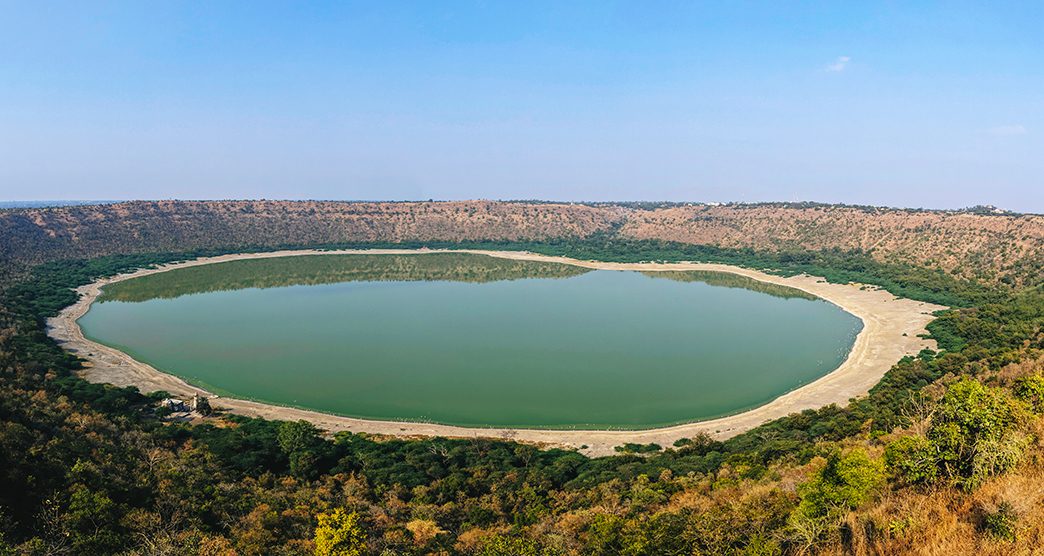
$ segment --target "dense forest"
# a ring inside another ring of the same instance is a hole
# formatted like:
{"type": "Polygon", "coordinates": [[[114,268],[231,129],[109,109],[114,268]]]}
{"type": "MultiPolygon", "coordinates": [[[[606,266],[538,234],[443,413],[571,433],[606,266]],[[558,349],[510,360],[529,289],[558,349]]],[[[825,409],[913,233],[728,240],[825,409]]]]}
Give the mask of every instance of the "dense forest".
{"type": "Polygon", "coordinates": [[[60,350],[45,334],[44,320],[75,300],[74,288],[100,277],[155,264],[245,249],[237,244],[184,252],[140,243],[122,253],[119,247],[73,259],[68,252],[23,256],[34,263],[5,280],[0,298],[0,554],[479,554],[483,555],[620,554],[910,554],[932,547],[935,553],[1031,553],[1044,543],[1044,289],[1037,268],[1009,261],[1010,281],[980,279],[899,258],[887,262],[861,249],[786,250],[726,247],[623,237],[612,226],[569,238],[310,242],[287,234],[281,246],[360,247],[471,247],[513,249],[610,261],[687,260],[736,264],[782,274],[811,273],[833,281],[875,284],[903,296],[951,306],[929,327],[940,348],[898,361],[871,393],[848,404],[795,414],[722,442],[699,436],[670,446],[622,446],[618,456],[591,459],[577,453],[495,440],[401,439],[342,433],[330,438],[306,422],[275,422],[220,414],[195,424],[166,421],[156,402],[164,395],[84,382],[75,374],[81,362],[60,350]]]}

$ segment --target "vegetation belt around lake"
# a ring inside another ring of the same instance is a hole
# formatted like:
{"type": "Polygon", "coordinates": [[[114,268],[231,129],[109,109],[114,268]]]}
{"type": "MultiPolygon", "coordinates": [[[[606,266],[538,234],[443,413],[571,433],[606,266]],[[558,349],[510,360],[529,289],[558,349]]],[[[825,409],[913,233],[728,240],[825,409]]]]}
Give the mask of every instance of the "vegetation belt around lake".
{"type": "MultiPolygon", "coordinates": [[[[939,271],[909,265],[876,263],[864,253],[775,254],[598,237],[549,243],[343,244],[326,248],[364,247],[522,249],[545,254],[612,261],[705,261],[753,267],[783,274],[810,273],[832,281],[876,284],[896,294],[955,307],[930,326],[942,350],[900,360],[871,393],[843,408],[832,406],[783,418],[721,443],[700,437],[674,447],[624,446],[620,456],[590,459],[576,453],[490,440],[397,440],[345,434],[326,440],[312,425],[229,417],[212,425],[162,424],[151,409],[154,399],[132,390],[87,383],[74,375],[80,363],[46,337],[43,321],[76,300],[72,289],[101,277],[152,265],[221,253],[216,251],[113,257],[42,264],[27,281],[4,288],[0,316],[0,552],[109,554],[163,545],[175,553],[291,554],[322,548],[324,539],[341,538],[350,553],[623,554],[793,552],[807,546],[839,546],[879,534],[845,525],[849,512],[883,512],[883,501],[919,497],[926,486],[970,494],[999,474],[1021,473],[1043,458],[1034,430],[1044,407],[1044,380],[1035,374],[1043,350],[1044,292],[1039,284],[1019,290],[962,281],[939,271]],[[804,477],[797,491],[782,487],[781,475],[804,477]]],[[[1040,511],[1000,504],[986,511],[982,534],[1018,540],[1040,511]]],[[[900,543],[931,525],[886,512],[877,542],[900,543]]]]}

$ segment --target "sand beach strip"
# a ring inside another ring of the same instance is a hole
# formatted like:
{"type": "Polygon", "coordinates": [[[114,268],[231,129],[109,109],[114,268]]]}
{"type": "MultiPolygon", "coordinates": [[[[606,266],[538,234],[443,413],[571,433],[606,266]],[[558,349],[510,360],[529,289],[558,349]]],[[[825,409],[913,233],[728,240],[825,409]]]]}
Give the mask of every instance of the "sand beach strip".
{"type": "Polygon", "coordinates": [[[769,421],[792,413],[833,404],[844,405],[869,391],[900,358],[935,346],[934,342],[919,337],[933,318],[932,313],[946,307],[900,298],[880,289],[856,284],[831,284],[820,278],[805,275],[782,277],[728,265],[697,263],[617,263],[579,260],[524,252],[469,250],[301,250],[238,254],[209,257],[150,268],[99,280],[78,288],[79,300],[48,321],[48,334],[65,349],[87,361],[81,375],[89,381],[139,388],[143,392],[164,390],[176,396],[189,397],[194,394],[212,396],[211,405],[237,414],[281,420],[307,420],[330,432],[346,431],[398,436],[436,436],[462,438],[495,438],[577,449],[591,456],[614,454],[614,447],[627,443],[656,443],[668,448],[677,440],[705,432],[718,439],[731,437],[769,421]],[[475,428],[426,423],[360,419],[227,397],[217,397],[174,376],[162,372],[122,352],[86,339],[76,321],[88,311],[106,284],[185,267],[245,259],[334,254],[414,254],[435,252],[463,252],[510,259],[555,262],[593,269],[648,272],[697,270],[731,273],[774,284],[796,288],[830,302],[859,318],[864,323],[846,360],[835,371],[749,411],[716,419],[647,430],[574,430],[475,428]]]}

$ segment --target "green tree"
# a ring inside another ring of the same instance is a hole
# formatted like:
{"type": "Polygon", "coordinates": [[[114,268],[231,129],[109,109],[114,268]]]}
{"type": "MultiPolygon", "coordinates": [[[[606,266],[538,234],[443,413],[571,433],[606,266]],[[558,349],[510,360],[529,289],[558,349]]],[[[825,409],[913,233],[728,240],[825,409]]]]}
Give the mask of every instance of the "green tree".
{"type": "Polygon", "coordinates": [[[495,535],[488,539],[483,545],[480,552],[480,556],[540,556],[546,552],[540,550],[536,542],[521,536],[495,535]]]}
{"type": "Polygon", "coordinates": [[[884,482],[884,465],[880,460],[870,457],[864,450],[856,449],[842,455],[835,453],[829,457],[825,466],[809,481],[799,486],[798,490],[801,500],[797,510],[803,518],[819,518],[833,516],[842,511],[856,508],[869,500],[884,482]]]}
{"type": "Polygon", "coordinates": [[[365,553],[365,535],[359,524],[359,519],[358,515],[343,508],[337,508],[333,512],[318,514],[317,519],[318,523],[315,529],[315,556],[360,556],[365,553]]]}
{"type": "Polygon", "coordinates": [[[597,555],[606,554],[620,554],[623,550],[623,537],[624,519],[617,515],[601,513],[596,515],[587,529],[586,534],[586,549],[588,553],[597,555]]]}
{"type": "Polygon", "coordinates": [[[82,554],[97,554],[110,553],[120,547],[121,539],[116,529],[118,510],[116,504],[104,493],[90,490],[78,484],[73,490],[70,496],[67,513],[64,515],[65,525],[72,534],[72,540],[75,551],[82,554]]]}
{"type": "Polygon", "coordinates": [[[1007,471],[1014,467],[1021,458],[1025,440],[1019,429],[1024,415],[1018,403],[1003,390],[989,387],[974,379],[963,379],[950,385],[939,406],[926,435],[938,457],[939,474],[956,486],[969,490],[978,487],[987,477],[1007,471]]]}
{"type": "Polygon", "coordinates": [[[1039,414],[1044,413],[1044,374],[1036,373],[1035,374],[1019,379],[1015,384],[1013,391],[1016,397],[1027,404],[1033,412],[1039,414]]]}
{"type": "Polygon", "coordinates": [[[281,424],[279,428],[277,437],[279,445],[287,455],[313,447],[321,441],[320,430],[311,423],[304,420],[300,420],[295,422],[286,422],[281,424]]]}
{"type": "Polygon", "coordinates": [[[922,436],[909,436],[898,439],[887,446],[885,453],[885,462],[892,476],[900,482],[908,484],[929,484],[935,482],[938,472],[938,459],[934,445],[926,438],[922,436]]]}
{"type": "Polygon", "coordinates": [[[298,477],[310,480],[317,478],[321,474],[323,456],[330,448],[320,435],[321,431],[309,422],[301,420],[296,422],[287,422],[280,425],[277,437],[280,446],[289,459],[291,473],[298,477]]]}
{"type": "MultiPolygon", "coordinates": [[[[1026,443],[1021,428],[1025,413],[1022,405],[1002,389],[988,387],[976,380],[966,378],[950,385],[938,406],[925,436],[900,438],[886,448],[886,461],[893,477],[909,484],[926,484],[942,480],[968,491],[976,488],[988,477],[1008,471],[1020,461],[1026,443]]],[[[1027,397],[1032,397],[1037,385],[1030,383],[1023,387],[1027,397]]]]}

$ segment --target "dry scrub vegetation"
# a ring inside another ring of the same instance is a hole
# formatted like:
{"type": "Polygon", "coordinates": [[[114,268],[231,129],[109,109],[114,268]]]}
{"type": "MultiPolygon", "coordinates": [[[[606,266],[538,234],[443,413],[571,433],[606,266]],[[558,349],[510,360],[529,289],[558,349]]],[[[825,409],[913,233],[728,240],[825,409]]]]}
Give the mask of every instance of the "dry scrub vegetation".
{"type": "Polygon", "coordinates": [[[16,270],[47,260],[145,252],[372,242],[548,241],[612,234],[625,239],[651,240],[777,252],[837,250],[868,252],[875,260],[937,268],[964,278],[1020,283],[1028,273],[1040,280],[1044,259],[1044,216],[908,210],[822,205],[684,205],[661,208],[606,204],[594,205],[482,201],[391,203],[300,201],[150,201],[100,205],[0,211],[0,261],[16,270]]]}
{"type": "Polygon", "coordinates": [[[988,215],[934,211],[915,211],[829,206],[801,208],[773,205],[706,206],[702,205],[630,212],[627,221],[620,231],[620,235],[637,239],[654,239],[737,248],[784,251],[839,249],[865,251],[881,262],[913,263],[932,268],[939,268],[963,277],[998,280],[1024,267],[1044,265],[1044,216],[988,215]]]}

